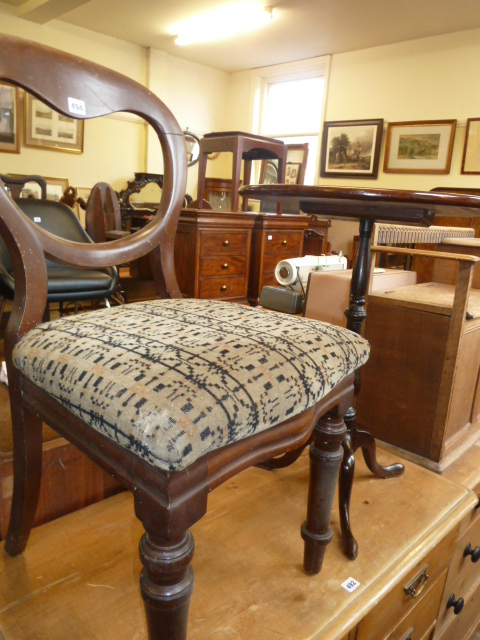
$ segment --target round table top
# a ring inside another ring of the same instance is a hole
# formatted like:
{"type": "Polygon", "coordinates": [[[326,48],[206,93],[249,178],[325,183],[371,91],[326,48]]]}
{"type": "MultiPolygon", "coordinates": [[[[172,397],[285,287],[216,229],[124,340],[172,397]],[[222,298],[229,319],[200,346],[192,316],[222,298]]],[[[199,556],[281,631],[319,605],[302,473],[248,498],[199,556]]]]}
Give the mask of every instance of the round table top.
{"type": "Polygon", "coordinates": [[[300,209],[306,213],[314,213],[330,217],[380,220],[422,224],[427,225],[431,224],[435,215],[480,216],[480,195],[459,192],[417,191],[390,189],[378,189],[353,187],[317,186],[274,184],[266,185],[246,185],[240,188],[239,194],[247,198],[288,202],[295,201],[299,203],[300,209]]]}

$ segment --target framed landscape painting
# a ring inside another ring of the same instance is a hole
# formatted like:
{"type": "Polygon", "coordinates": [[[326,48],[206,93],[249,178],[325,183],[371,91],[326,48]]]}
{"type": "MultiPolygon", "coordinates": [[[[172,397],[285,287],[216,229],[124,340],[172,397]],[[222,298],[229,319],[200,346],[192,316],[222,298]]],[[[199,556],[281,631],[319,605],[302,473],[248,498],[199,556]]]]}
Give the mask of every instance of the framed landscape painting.
{"type": "Polygon", "coordinates": [[[376,178],[378,174],[379,159],[383,126],[383,119],[375,119],[371,120],[333,121],[324,123],[322,139],[320,171],[321,177],[340,178],[344,177],[365,178],[376,178]]]}
{"type": "Polygon", "coordinates": [[[387,129],[386,144],[384,164],[384,171],[392,173],[449,174],[456,126],[456,120],[434,120],[436,121],[400,122],[389,123],[387,129]]]}

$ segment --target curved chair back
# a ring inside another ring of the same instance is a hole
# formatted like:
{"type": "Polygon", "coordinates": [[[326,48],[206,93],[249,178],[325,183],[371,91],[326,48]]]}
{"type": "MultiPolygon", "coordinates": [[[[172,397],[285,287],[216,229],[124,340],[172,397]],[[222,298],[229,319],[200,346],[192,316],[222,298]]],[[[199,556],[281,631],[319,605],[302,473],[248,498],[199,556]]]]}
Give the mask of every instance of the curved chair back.
{"type": "Polygon", "coordinates": [[[14,176],[0,174],[0,179],[8,189],[13,198],[20,198],[22,190],[24,189],[25,185],[31,182],[35,182],[40,186],[41,194],[41,199],[47,200],[47,183],[45,179],[38,175],[33,175],[13,177],[14,176]]]}
{"type": "Polygon", "coordinates": [[[28,329],[40,322],[47,300],[47,269],[44,262],[44,254],[52,261],[66,266],[101,269],[137,259],[161,245],[163,250],[158,252],[156,271],[159,277],[158,287],[167,297],[178,297],[180,293],[176,279],[173,257],[173,246],[177,223],[185,195],[187,162],[183,132],[167,107],[153,94],[137,83],[113,71],[71,55],[12,36],[0,35],[0,80],[21,87],[63,115],[83,120],[122,111],[133,113],[143,118],[155,129],[162,147],[164,166],[164,186],[155,219],[135,234],[107,243],[93,244],[69,238],[60,238],[39,226],[23,213],[18,203],[11,200],[4,189],[0,189],[0,230],[8,246],[12,262],[15,282],[15,304],[22,318],[19,326],[13,329],[12,345],[28,329]],[[36,297],[27,299],[26,292],[30,289],[36,290],[36,297]],[[28,263],[21,258],[27,251],[30,257],[28,263]]]}

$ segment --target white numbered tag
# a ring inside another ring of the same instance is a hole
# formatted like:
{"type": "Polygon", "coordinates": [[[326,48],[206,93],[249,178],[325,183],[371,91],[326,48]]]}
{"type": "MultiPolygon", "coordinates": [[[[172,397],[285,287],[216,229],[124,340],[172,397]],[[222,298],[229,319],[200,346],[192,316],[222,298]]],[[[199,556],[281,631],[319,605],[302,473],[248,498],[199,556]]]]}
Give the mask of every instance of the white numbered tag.
{"type": "Polygon", "coordinates": [[[68,101],[69,112],[80,116],[86,116],[86,108],[85,101],[69,97],[68,101]]]}
{"type": "Polygon", "coordinates": [[[352,592],[357,589],[360,585],[360,583],[351,577],[350,577],[341,585],[345,590],[351,593],[352,592]]]}
{"type": "Polygon", "coordinates": [[[36,217],[36,215],[33,219],[35,223],[41,223],[41,217],[36,217]]]}

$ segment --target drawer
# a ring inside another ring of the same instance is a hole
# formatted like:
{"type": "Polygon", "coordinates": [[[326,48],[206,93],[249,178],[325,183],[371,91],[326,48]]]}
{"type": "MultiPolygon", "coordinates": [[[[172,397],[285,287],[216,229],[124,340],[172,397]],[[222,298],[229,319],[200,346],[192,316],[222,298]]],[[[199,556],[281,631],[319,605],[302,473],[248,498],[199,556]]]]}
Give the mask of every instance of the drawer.
{"type": "Polygon", "coordinates": [[[200,263],[200,277],[219,276],[242,275],[246,275],[247,263],[246,255],[241,256],[235,255],[228,255],[226,256],[213,256],[201,258],[200,263]]]}
{"type": "Polygon", "coordinates": [[[420,640],[426,636],[432,629],[436,619],[441,598],[446,578],[447,570],[438,578],[429,591],[428,596],[420,599],[396,627],[389,633],[385,636],[385,640],[405,640],[408,638],[412,640],[420,640]]]}
{"type": "Polygon", "coordinates": [[[264,250],[265,256],[274,254],[276,255],[280,254],[291,258],[299,257],[302,245],[303,236],[303,232],[293,231],[264,231],[265,246],[264,250]]]}
{"type": "Polygon", "coordinates": [[[468,640],[477,627],[480,621],[480,583],[478,583],[474,589],[464,597],[464,606],[461,612],[457,615],[454,614],[451,608],[447,610],[442,606],[437,621],[437,626],[435,636],[435,640],[468,640]],[[440,633],[436,633],[440,630],[440,633]]]}
{"type": "Polygon", "coordinates": [[[238,277],[210,278],[205,280],[201,280],[199,284],[199,297],[203,299],[228,298],[246,298],[246,278],[243,276],[236,276],[238,277]]]}
{"type": "Polygon", "coordinates": [[[464,555],[469,544],[472,551],[476,549],[476,556],[480,555],[480,518],[476,515],[472,523],[464,533],[460,536],[450,565],[448,577],[448,585],[454,592],[469,592],[475,583],[480,582],[480,559],[473,563],[472,555],[464,555]]]}
{"type": "Polygon", "coordinates": [[[234,253],[247,255],[249,240],[249,232],[236,229],[231,230],[217,231],[200,231],[200,254],[202,257],[214,254],[219,254],[234,253]]]}
{"type": "MultiPolygon", "coordinates": [[[[434,587],[439,588],[437,582],[442,576],[442,588],[448,564],[453,552],[459,528],[455,528],[447,535],[433,548],[403,577],[391,588],[387,594],[371,612],[363,619],[358,628],[357,640],[385,640],[388,635],[405,617],[409,613],[421,603],[431,598],[430,593],[434,587]],[[404,587],[418,575],[428,566],[426,573],[428,577],[424,587],[418,597],[414,597],[405,593],[404,587]]],[[[437,599],[437,612],[439,606],[441,595],[441,590],[437,599]]]]}

